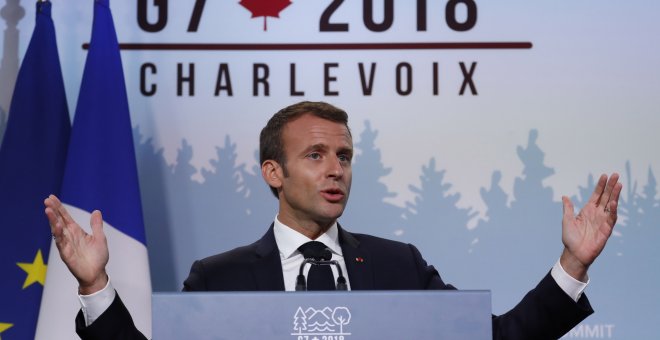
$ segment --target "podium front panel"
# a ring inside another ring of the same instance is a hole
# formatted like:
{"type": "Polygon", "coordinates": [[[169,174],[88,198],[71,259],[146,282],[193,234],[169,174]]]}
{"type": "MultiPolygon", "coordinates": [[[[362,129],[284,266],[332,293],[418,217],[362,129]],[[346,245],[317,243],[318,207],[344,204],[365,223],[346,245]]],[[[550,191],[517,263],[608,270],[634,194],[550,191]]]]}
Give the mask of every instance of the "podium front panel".
{"type": "Polygon", "coordinates": [[[491,339],[491,300],[489,291],[353,291],[349,292],[221,292],[153,293],[153,336],[155,340],[177,339],[229,339],[308,340],[395,339],[491,339]]]}

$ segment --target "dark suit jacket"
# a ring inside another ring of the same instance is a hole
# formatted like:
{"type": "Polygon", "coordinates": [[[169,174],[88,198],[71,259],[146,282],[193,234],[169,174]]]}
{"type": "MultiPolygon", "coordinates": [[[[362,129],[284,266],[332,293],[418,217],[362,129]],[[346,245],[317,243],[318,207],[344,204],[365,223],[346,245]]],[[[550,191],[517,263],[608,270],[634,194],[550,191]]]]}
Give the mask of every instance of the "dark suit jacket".
{"type": "MultiPolygon", "coordinates": [[[[339,238],[352,290],[400,290],[457,289],[444,283],[437,271],[426,263],[417,249],[412,245],[362,234],[350,233],[339,227],[339,238]]],[[[272,227],[255,243],[193,262],[189,277],[184,282],[184,291],[284,291],[284,283],[281,262],[272,227]]],[[[576,303],[561,290],[549,274],[510,311],[500,316],[493,316],[493,339],[557,339],[593,312],[585,295],[576,303]]],[[[78,334],[84,339],[143,339],[142,335],[135,328],[128,312],[118,296],[107,311],[89,327],[84,327],[84,321],[80,312],[76,320],[78,334]],[[122,332],[119,338],[117,332],[122,332]]]]}

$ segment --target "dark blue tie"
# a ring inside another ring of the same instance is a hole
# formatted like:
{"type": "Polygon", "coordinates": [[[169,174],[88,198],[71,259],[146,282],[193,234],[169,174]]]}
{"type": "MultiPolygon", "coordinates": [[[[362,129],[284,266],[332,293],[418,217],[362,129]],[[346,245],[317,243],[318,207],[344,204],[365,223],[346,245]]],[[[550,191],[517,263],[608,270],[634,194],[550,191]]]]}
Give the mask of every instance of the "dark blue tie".
{"type": "MultiPolygon", "coordinates": [[[[330,265],[316,265],[312,264],[308,273],[307,280],[307,290],[314,290],[318,291],[323,290],[336,290],[333,274],[330,265]]],[[[332,254],[322,242],[315,241],[311,241],[302,245],[298,248],[305,258],[313,258],[316,260],[331,260],[332,254]]]]}

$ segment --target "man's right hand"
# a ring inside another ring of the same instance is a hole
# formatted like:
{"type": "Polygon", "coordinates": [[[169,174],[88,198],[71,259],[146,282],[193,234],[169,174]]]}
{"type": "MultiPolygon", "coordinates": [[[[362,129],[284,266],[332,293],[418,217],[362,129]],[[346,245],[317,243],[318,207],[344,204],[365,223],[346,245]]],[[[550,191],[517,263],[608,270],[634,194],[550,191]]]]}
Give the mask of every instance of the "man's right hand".
{"type": "Polygon", "coordinates": [[[105,270],[109,257],[107,242],[103,229],[103,223],[101,212],[96,209],[91,216],[90,223],[92,230],[92,235],[87,233],[74,221],[60,201],[54,194],[44,200],[45,210],[60,257],[77,280],[79,284],[79,294],[88,295],[101,290],[107,285],[108,277],[105,270]]]}

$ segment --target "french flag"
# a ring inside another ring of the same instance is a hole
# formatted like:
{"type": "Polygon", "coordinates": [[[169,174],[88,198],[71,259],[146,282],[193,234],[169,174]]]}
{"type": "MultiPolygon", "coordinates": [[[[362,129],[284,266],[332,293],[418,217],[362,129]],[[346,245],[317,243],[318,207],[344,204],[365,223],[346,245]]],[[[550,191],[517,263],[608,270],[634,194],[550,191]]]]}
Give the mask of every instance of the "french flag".
{"type": "MultiPolygon", "coordinates": [[[[117,289],[130,312],[138,329],[147,337],[151,337],[151,285],[136,163],[127,97],[119,48],[108,0],[95,0],[92,34],[73,123],[61,193],[61,199],[71,215],[87,232],[92,233],[89,224],[91,212],[96,209],[103,211],[104,229],[108,242],[110,257],[106,269],[113,285],[117,289]]],[[[74,318],[81,305],[77,297],[77,282],[61,260],[54,242],[51,247],[47,274],[37,328],[36,339],[76,339],[74,318]]]]}

